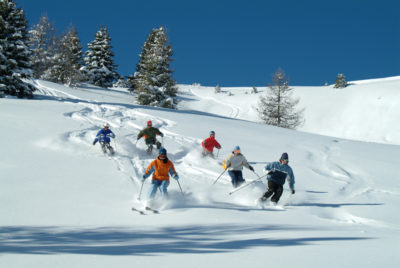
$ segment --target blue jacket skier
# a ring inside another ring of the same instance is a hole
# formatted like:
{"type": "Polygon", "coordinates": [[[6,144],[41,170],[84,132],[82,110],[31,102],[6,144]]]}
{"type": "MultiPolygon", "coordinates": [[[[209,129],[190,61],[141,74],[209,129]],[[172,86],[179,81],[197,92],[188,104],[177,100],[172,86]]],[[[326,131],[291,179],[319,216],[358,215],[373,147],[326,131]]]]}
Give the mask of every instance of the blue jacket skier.
{"type": "Polygon", "coordinates": [[[294,174],[292,168],[288,165],[289,161],[288,155],[287,153],[283,153],[279,161],[275,162],[268,163],[264,169],[264,173],[267,174],[268,186],[267,190],[260,199],[262,201],[266,201],[270,196],[272,202],[277,203],[279,200],[283,192],[283,186],[288,179],[290,189],[292,194],[296,193],[294,189],[295,179],[294,174]]]}
{"type": "Polygon", "coordinates": [[[110,130],[109,125],[108,123],[105,123],[102,129],[99,130],[93,142],[93,146],[94,145],[99,141],[100,144],[103,152],[106,153],[106,148],[111,152],[109,153],[114,154],[114,150],[111,146],[110,143],[111,139],[109,138],[115,138],[115,134],[110,130]]]}

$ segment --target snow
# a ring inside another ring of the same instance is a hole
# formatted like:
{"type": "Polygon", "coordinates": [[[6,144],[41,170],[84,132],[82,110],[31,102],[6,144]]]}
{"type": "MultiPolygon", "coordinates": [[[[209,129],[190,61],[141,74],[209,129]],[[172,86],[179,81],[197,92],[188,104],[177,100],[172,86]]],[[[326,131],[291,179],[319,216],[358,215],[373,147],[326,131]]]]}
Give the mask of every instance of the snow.
{"type": "MultiPolygon", "coordinates": [[[[297,130],[311,133],[348,139],[400,145],[400,125],[397,121],[400,116],[400,109],[396,108],[400,106],[400,76],[386,78],[349,82],[349,86],[343,89],[336,89],[332,86],[308,87],[291,86],[294,98],[300,98],[298,109],[305,108],[305,124],[297,130]]],[[[190,96],[190,101],[184,101],[180,108],[192,109],[200,111],[207,111],[214,114],[257,122],[260,121],[256,109],[260,96],[264,96],[267,92],[267,87],[257,87],[259,93],[251,95],[252,87],[222,88],[222,93],[216,95],[214,87],[207,87],[187,85],[182,85],[183,97],[190,96]],[[227,96],[230,91],[234,96],[227,96]]]]}
{"type": "Polygon", "coordinates": [[[399,94],[400,77],[384,79],[352,82],[345,90],[330,87],[294,87],[294,95],[301,98],[300,106],[305,107],[306,123],[299,132],[258,124],[254,107],[266,88],[259,88],[260,94],[250,94],[252,88],[221,88],[222,93],[215,95],[213,87],[179,85],[180,110],[172,110],[136,105],[131,94],[123,89],[103,89],[89,85],[71,88],[40,80],[33,81],[39,89],[33,100],[10,98],[0,99],[0,119],[2,127],[0,170],[0,267],[270,267],[396,267],[400,265],[399,248],[400,216],[397,212],[400,204],[400,187],[397,169],[400,163],[399,128],[395,121],[400,117],[399,94]],[[265,191],[265,181],[255,183],[231,195],[232,187],[226,172],[214,186],[213,181],[224,171],[219,164],[237,144],[254,168],[256,175],[245,168],[244,175],[247,182],[257,179],[266,163],[277,160],[283,152],[288,152],[291,166],[296,176],[296,195],[291,195],[287,185],[278,206],[256,204],[255,200],[265,191]],[[168,201],[157,197],[153,205],[161,210],[159,215],[148,211],[144,216],[131,210],[132,206],[143,208],[149,184],[146,180],[139,202],[142,173],[156,155],[147,155],[142,139],[136,145],[136,136],[149,120],[164,133],[163,143],[179,175],[183,196],[176,181],[171,179],[168,201]],[[113,157],[103,155],[98,145],[92,146],[94,136],[104,122],[108,122],[117,137],[112,143],[117,152],[113,157]],[[200,157],[201,141],[207,137],[211,129],[222,146],[216,159],[200,157]]]}

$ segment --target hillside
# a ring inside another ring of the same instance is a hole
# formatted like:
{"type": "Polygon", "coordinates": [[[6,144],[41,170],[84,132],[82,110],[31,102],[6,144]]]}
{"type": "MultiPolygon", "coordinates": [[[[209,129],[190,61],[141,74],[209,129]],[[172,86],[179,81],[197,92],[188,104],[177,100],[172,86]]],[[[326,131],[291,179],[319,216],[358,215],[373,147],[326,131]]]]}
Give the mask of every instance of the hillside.
{"type": "MultiPolygon", "coordinates": [[[[250,106],[255,97],[245,93],[246,88],[231,88],[233,96],[214,95],[213,88],[180,86],[180,110],[176,111],[135,105],[131,95],[122,89],[101,89],[94,87],[70,88],[39,80],[35,84],[40,88],[33,100],[22,100],[11,98],[0,99],[0,119],[3,131],[0,145],[4,153],[0,157],[0,267],[222,267],[265,267],[270,265],[276,267],[397,267],[400,263],[399,254],[400,216],[396,212],[400,203],[400,188],[397,169],[400,157],[400,147],[396,145],[362,142],[273,127],[254,122],[254,112],[250,106]],[[242,152],[255,169],[255,174],[246,169],[242,172],[247,182],[257,179],[267,162],[278,160],[282,152],[287,152],[296,177],[296,195],[290,195],[287,183],[278,207],[271,204],[260,205],[255,202],[265,190],[265,181],[255,183],[231,195],[232,188],[228,174],[224,174],[216,184],[212,185],[216,178],[224,171],[219,164],[232,150],[235,145],[240,145],[242,152]],[[136,136],[149,119],[166,135],[161,140],[180,177],[181,192],[178,183],[171,178],[168,200],[157,197],[155,204],[161,213],[143,215],[131,210],[131,206],[143,208],[150,181],[145,181],[140,201],[141,175],[157,154],[147,155],[143,140],[136,143],[136,136]],[[103,155],[99,147],[91,145],[94,137],[104,122],[108,122],[117,137],[111,144],[118,150],[115,156],[103,155]],[[216,159],[200,157],[201,141],[208,136],[209,130],[214,130],[222,146],[216,159]]],[[[321,90],[326,89],[332,96],[318,98],[318,107],[343,109],[344,106],[330,105],[334,94],[355,95],[363,101],[352,110],[354,117],[368,101],[366,96],[375,96],[371,81],[357,83],[339,93],[330,88],[295,88],[296,95],[318,96],[321,90]],[[361,89],[362,84],[371,87],[371,94],[365,94],[361,89]]],[[[381,99],[390,108],[395,102],[391,82],[397,84],[399,79],[379,81],[374,87],[388,88],[388,96],[382,94],[381,99]]],[[[320,114],[312,114],[313,108],[307,106],[307,118],[318,120],[320,114]]],[[[391,143],[397,135],[385,136],[391,143]]],[[[377,120],[381,115],[375,115],[369,120],[377,120]]],[[[388,131],[396,130],[399,126],[393,125],[388,131]]],[[[389,116],[398,113],[389,109],[389,116]]],[[[372,136],[381,136],[371,130],[372,136]]]]}
{"type": "MultiPolygon", "coordinates": [[[[298,108],[305,108],[304,118],[306,123],[297,130],[311,133],[354,140],[400,145],[400,125],[396,122],[400,115],[400,77],[389,77],[391,78],[375,79],[349,82],[349,86],[343,89],[334,89],[333,85],[317,87],[304,87],[292,86],[293,98],[300,98],[298,108]]],[[[222,87],[222,93],[216,95],[213,87],[208,87],[185,85],[180,85],[183,101],[181,107],[187,109],[192,109],[200,111],[206,111],[219,115],[258,122],[259,118],[255,109],[258,104],[259,96],[267,93],[267,87],[257,87],[259,93],[251,95],[252,87],[240,87],[232,88],[222,87]],[[233,96],[228,96],[229,91],[233,96]]]]}

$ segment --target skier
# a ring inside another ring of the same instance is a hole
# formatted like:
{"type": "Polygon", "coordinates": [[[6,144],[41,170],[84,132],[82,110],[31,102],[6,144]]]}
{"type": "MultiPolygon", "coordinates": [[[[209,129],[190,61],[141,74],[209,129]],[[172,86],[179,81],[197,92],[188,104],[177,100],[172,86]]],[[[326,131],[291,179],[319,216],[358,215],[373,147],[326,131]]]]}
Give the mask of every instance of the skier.
{"type": "Polygon", "coordinates": [[[288,155],[285,151],[281,156],[280,160],[275,162],[268,163],[264,169],[264,173],[268,175],[267,177],[268,183],[268,188],[267,190],[260,199],[262,202],[266,201],[271,196],[271,201],[276,204],[279,200],[283,192],[283,186],[287,178],[289,182],[289,186],[292,194],[295,194],[294,186],[295,180],[294,174],[291,167],[288,165],[289,161],[288,155]]]}
{"type": "Polygon", "coordinates": [[[254,168],[250,165],[248,163],[245,157],[241,154],[239,146],[235,146],[233,152],[223,161],[222,165],[225,170],[228,169],[228,174],[230,175],[232,184],[234,188],[238,187],[245,182],[245,181],[242,174],[243,166],[254,172],[254,168]]]}
{"type": "Polygon", "coordinates": [[[157,149],[160,149],[161,147],[161,143],[156,139],[156,135],[160,135],[161,137],[165,136],[163,134],[158,128],[152,127],[152,122],[150,121],[147,122],[147,127],[140,131],[137,137],[137,141],[138,140],[142,137],[146,138],[145,139],[145,142],[148,147],[147,150],[147,152],[151,153],[153,149],[153,145],[156,145],[157,149]]]}
{"type": "Polygon", "coordinates": [[[173,163],[167,158],[167,150],[163,148],[159,150],[159,154],[157,158],[150,163],[145,172],[142,178],[143,183],[153,172],[151,184],[148,194],[148,198],[151,199],[154,197],[159,187],[163,196],[168,196],[167,189],[170,183],[169,180],[169,174],[176,180],[180,179],[175,170],[173,163]]]}
{"type": "Polygon", "coordinates": [[[99,141],[103,153],[104,153],[108,152],[105,150],[108,149],[111,154],[114,154],[115,152],[113,148],[110,144],[110,138],[115,138],[115,134],[109,129],[109,124],[107,123],[106,122],[103,126],[103,128],[99,130],[93,142],[93,146],[94,145],[99,141]]]}
{"type": "Polygon", "coordinates": [[[202,143],[203,150],[202,155],[205,156],[209,156],[214,157],[213,151],[214,147],[218,149],[221,149],[221,145],[219,144],[215,138],[215,133],[214,131],[210,131],[210,135],[209,138],[205,139],[202,143]]]}

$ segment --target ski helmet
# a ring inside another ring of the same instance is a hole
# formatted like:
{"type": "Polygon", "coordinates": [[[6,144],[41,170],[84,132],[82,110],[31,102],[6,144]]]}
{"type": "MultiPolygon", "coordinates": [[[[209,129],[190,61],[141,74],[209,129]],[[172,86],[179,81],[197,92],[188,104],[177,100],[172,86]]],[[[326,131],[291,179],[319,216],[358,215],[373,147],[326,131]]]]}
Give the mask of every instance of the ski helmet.
{"type": "Polygon", "coordinates": [[[161,148],[159,151],[159,155],[167,155],[167,150],[165,148],[161,148]]]}
{"type": "Polygon", "coordinates": [[[240,147],[239,146],[235,146],[234,149],[234,151],[240,151],[240,147]]]}
{"type": "Polygon", "coordinates": [[[210,131],[210,135],[209,133],[210,136],[213,135],[215,136],[215,131],[210,131]]]}
{"type": "Polygon", "coordinates": [[[109,128],[110,127],[108,123],[104,123],[103,126],[105,128],[109,128]]]}
{"type": "Polygon", "coordinates": [[[152,126],[152,121],[150,120],[148,121],[147,122],[147,126],[152,126]]]}
{"type": "Polygon", "coordinates": [[[281,156],[280,160],[283,161],[289,162],[289,160],[288,155],[285,151],[281,156]]]}

